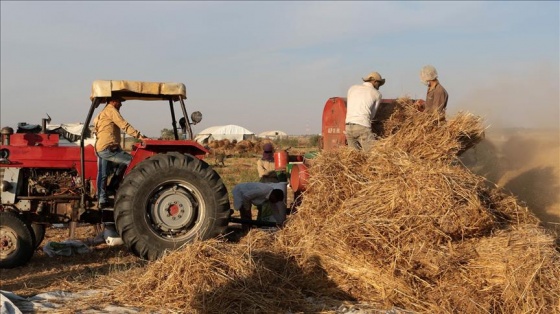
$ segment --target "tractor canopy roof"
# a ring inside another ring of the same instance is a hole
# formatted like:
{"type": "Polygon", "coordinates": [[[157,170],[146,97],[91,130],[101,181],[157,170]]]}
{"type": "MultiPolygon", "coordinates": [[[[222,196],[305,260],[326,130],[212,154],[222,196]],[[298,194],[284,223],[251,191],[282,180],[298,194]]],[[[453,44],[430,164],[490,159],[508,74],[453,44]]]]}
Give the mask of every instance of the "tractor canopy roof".
{"type": "Polygon", "coordinates": [[[97,98],[121,97],[127,100],[171,100],[176,101],[180,99],[186,99],[186,88],[183,83],[165,82],[145,82],[137,81],[115,80],[95,80],[92,85],[92,90],[90,100],[97,98]]]}

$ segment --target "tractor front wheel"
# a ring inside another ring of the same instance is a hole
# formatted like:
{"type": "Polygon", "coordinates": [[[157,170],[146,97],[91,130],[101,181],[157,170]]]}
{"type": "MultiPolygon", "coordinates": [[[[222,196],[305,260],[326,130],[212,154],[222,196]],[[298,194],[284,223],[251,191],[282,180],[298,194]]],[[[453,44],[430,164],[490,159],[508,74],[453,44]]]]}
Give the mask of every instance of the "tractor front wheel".
{"type": "Polygon", "coordinates": [[[115,205],[115,219],[116,227],[123,241],[132,252],[143,259],[154,260],[158,258],[167,250],[173,250],[198,239],[202,240],[215,237],[225,231],[228,223],[229,211],[229,202],[227,190],[218,174],[206,163],[192,156],[174,153],[156,155],[139,163],[124,179],[118,190],[115,205]]]}
{"type": "Polygon", "coordinates": [[[12,268],[24,265],[30,260],[34,252],[34,236],[31,231],[29,226],[22,219],[12,212],[0,212],[0,268],[12,268]]]}

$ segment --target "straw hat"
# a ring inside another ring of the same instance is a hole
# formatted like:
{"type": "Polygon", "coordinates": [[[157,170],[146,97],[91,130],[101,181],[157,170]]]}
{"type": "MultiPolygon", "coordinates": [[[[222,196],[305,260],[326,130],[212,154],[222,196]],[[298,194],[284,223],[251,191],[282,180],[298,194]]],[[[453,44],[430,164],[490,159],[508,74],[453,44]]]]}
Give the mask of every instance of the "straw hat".
{"type": "Polygon", "coordinates": [[[378,72],[371,72],[369,75],[361,79],[365,82],[368,82],[375,81],[379,82],[379,86],[380,86],[384,85],[385,81],[378,72]]]}

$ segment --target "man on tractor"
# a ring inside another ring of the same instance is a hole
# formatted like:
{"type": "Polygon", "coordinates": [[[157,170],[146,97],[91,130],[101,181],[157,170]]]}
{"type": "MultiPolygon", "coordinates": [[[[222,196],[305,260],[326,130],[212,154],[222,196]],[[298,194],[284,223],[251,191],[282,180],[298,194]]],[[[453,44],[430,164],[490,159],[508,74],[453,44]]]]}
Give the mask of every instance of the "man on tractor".
{"type": "Polygon", "coordinates": [[[129,153],[125,152],[120,145],[121,141],[121,135],[120,130],[122,130],[127,134],[141,140],[148,139],[144,136],[122,117],[119,110],[125,100],[120,97],[107,98],[107,104],[105,107],[94,120],[94,125],[96,137],[95,150],[98,157],[98,167],[97,184],[98,204],[99,208],[106,208],[111,206],[107,193],[109,189],[116,190],[117,181],[131,161],[132,157],[129,153]],[[113,167],[116,167],[111,184],[107,184],[108,177],[113,167]]]}

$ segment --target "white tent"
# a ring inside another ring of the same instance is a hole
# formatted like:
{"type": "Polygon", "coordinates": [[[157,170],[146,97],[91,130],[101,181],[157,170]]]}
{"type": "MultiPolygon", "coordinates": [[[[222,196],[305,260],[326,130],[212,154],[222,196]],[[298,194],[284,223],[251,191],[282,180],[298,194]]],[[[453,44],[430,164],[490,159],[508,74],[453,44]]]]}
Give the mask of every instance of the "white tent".
{"type": "Polygon", "coordinates": [[[288,134],[282,131],[276,130],[272,131],[268,131],[258,134],[258,137],[262,138],[266,138],[275,140],[280,139],[287,138],[288,134]]]}
{"type": "Polygon", "coordinates": [[[223,126],[216,126],[210,127],[198,133],[195,138],[195,141],[204,144],[213,140],[220,140],[224,139],[235,140],[240,141],[254,138],[255,134],[249,130],[237,125],[227,125],[223,126]]]}

